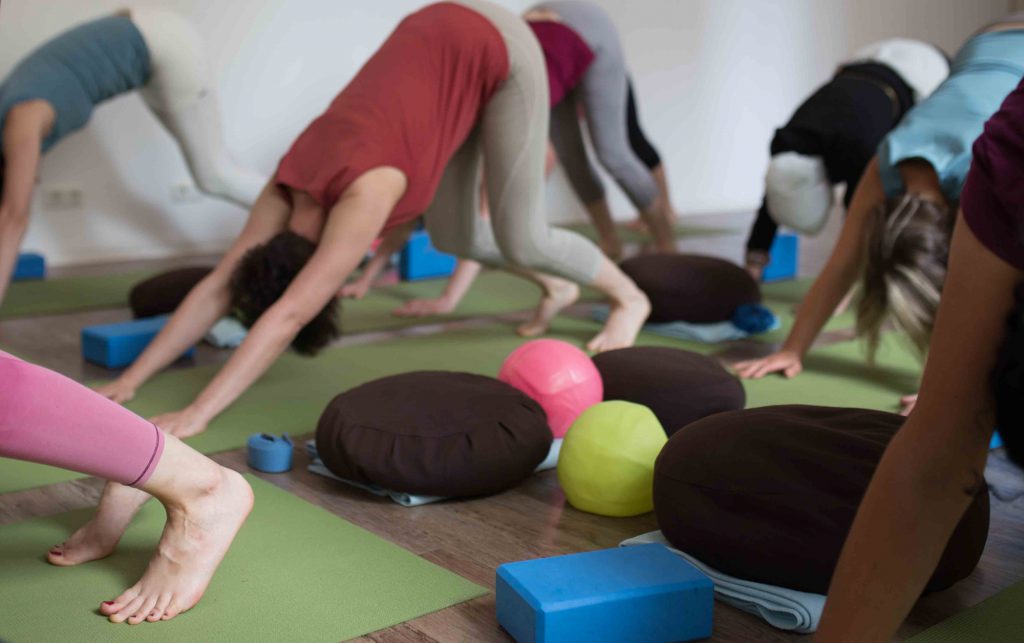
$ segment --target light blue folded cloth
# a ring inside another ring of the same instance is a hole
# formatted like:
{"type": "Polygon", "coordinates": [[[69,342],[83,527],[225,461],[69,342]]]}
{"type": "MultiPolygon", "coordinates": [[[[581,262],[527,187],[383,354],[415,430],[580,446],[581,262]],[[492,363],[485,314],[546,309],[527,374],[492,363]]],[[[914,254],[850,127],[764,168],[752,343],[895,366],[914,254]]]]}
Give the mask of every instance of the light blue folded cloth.
{"type": "Polygon", "coordinates": [[[800,633],[812,633],[816,631],[826,599],[824,595],[805,592],[740,579],[718,572],[689,555],[673,548],[660,531],[654,531],[623,541],[619,546],[625,546],[655,543],[662,544],[695,566],[713,580],[715,597],[724,603],[758,616],[775,628],[800,633]]]}
{"type": "MultiPolygon", "coordinates": [[[[711,344],[747,338],[754,334],[740,328],[730,321],[706,324],[697,324],[682,321],[659,323],[646,323],[641,330],[686,341],[692,341],[711,344]]],[[[594,306],[591,317],[596,321],[603,322],[607,320],[609,313],[608,307],[604,305],[594,306]]],[[[774,319],[770,325],[761,332],[767,332],[779,328],[781,323],[778,317],[773,314],[774,319]]]]}
{"type": "Polygon", "coordinates": [[[204,339],[212,345],[218,348],[234,348],[240,345],[244,340],[247,334],[248,330],[243,324],[233,317],[224,317],[215,324],[206,335],[204,339]]]}
{"type": "MultiPolygon", "coordinates": [[[[381,497],[387,497],[399,504],[406,507],[414,507],[441,501],[449,499],[445,497],[412,494],[384,489],[377,485],[359,482],[339,477],[325,467],[319,458],[314,439],[306,442],[306,450],[312,462],[307,468],[310,472],[339,481],[364,490],[381,497]]],[[[562,439],[554,439],[547,457],[536,467],[535,472],[553,469],[557,464],[562,443],[562,439]]]]}

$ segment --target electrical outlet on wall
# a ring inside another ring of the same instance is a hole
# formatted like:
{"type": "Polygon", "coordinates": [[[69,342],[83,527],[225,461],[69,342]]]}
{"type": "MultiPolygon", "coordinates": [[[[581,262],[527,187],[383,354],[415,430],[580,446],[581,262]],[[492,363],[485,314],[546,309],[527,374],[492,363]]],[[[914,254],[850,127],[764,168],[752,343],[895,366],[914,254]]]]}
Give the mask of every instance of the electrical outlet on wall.
{"type": "Polygon", "coordinates": [[[200,201],[203,198],[201,194],[193,183],[185,181],[171,184],[169,192],[172,203],[188,203],[200,201]]]}
{"type": "Polygon", "coordinates": [[[83,192],[81,186],[74,184],[44,184],[40,191],[43,209],[54,211],[72,211],[81,209],[84,202],[83,192]]]}

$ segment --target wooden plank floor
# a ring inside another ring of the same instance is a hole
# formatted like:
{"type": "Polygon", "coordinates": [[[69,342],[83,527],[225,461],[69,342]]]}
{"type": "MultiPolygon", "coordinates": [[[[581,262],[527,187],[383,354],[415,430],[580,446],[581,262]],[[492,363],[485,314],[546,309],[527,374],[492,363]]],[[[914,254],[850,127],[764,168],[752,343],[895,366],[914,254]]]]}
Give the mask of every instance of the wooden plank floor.
{"type": "MultiPolygon", "coordinates": [[[[297,450],[295,469],[283,475],[256,474],[300,498],[313,503],[415,553],[493,590],[495,567],[504,562],[616,546],[621,540],[656,528],[653,515],[624,519],[606,518],[577,511],[566,504],[553,471],[536,475],[515,489],[487,498],[406,508],[307,472],[305,452],[297,450]]],[[[1002,501],[993,498],[991,528],[987,548],[975,574],[951,589],[922,598],[895,640],[902,640],[1024,578],[1024,500],[1002,501]]],[[[125,317],[123,311],[96,312],[0,322],[0,345],[42,364],[79,379],[91,379],[107,372],[83,365],[79,358],[77,331],[84,325],[125,317]]],[[[364,641],[394,642],[511,641],[495,622],[494,595],[485,596],[364,637],[364,641]]],[[[94,505],[101,489],[99,480],[87,479],[0,495],[0,525],[94,505]]],[[[810,637],[783,633],[742,612],[716,603],[714,641],[804,641],[810,637]]],[[[701,244],[702,252],[734,253],[742,239],[735,236],[701,244]]],[[[247,471],[243,449],[213,455],[216,461],[241,471],[247,471]]],[[[214,363],[224,360],[225,352],[204,348],[197,357],[197,363],[214,363]]],[[[1004,479],[1018,474],[999,458],[989,465],[1004,479]]],[[[40,543],[40,554],[53,543],[40,543]]],[[[730,359],[739,357],[735,348],[728,353],[730,359]]],[[[386,334],[372,341],[386,341],[386,334]]]]}

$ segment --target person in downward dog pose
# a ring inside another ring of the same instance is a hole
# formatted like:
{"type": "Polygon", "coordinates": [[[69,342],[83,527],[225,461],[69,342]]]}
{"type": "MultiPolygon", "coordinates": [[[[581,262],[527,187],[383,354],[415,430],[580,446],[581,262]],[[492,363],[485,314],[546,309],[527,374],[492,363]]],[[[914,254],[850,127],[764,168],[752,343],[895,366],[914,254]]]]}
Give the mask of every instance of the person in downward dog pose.
{"type": "MultiPolygon", "coordinates": [[[[794,378],[802,369],[802,359],[842,298],[859,279],[861,283],[857,313],[857,334],[867,339],[869,357],[874,355],[886,320],[905,332],[922,355],[926,352],[944,280],[955,211],[971,160],[971,146],[988,120],[1024,74],[1024,16],[1016,15],[990,26],[964,44],[953,60],[950,77],[926,100],[912,110],[883,141],[858,186],[835,249],[801,305],[795,324],[781,350],[767,357],[734,365],[740,377],[757,378],[777,371],[794,378]]],[[[915,395],[903,398],[905,413],[914,404],[915,395]]]]}
{"type": "MultiPolygon", "coordinates": [[[[289,346],[311,355],[338,336],[335,295],[381,232],[404,224],[424,213],[433,241],[441,250],[518,270],[555,274],[575,292],[573,281],[592,285],[610,297],[613,314],[588,347],[598,352],[631,345],[651,308],[646,296],[596,246],[577,234],[549,228],[542,209],[544,159],[547,136],[547,85],[542,54],[529,28],[516,16],[488,2],[469,0],[430,5],[406,18],[327,109],[296,140],[254,206],[244,230],[213,271],[193,288],[163,329],[134,364],[99,392],[116,401],[128,401],[138,387],[195,343],[224,315],[232,310],[251,329],[243,342],[209,383],[185,409],[153,418],[160,428],[183,439],[201,432],[258,379],[289,346]],[[478,217],[480,162],[486,162],[490,222],[478,217]]],[[[64,558],[78,562],[103,555],[115,546],[131,514],[121,508],[138,506],[146,497],[137,490],[113,484],[106,487],[96,518],[68,540],[64,558]]]]}
{"type": "Polygon", "coordinates": [[[957,524],[976,494],[988,493],[984,475],[991,435],[998,426],[1011,461],[1024,465],[1024,293],[1024,85],[1023,81],[989,122],[973,147],[973,160],[952,239],[949,268],[917,404],[881,459],[859,508],[833,575],[816,642],[890,641],[922,592],[957,524]]]}
{"type": "Polygon", "coordinates": [[[766,194],[747,241],[746,268],[757,281],[761,279],[779,223],[804,234],[816,234],[824,227],[833,204],[834,184],[845,183],[844,206],[848,208],[865,169],[885,135],[894,128],[912,107],[929,96],[949,74],[949,62],[944,53],[929,43],[904,39],[891,39],[873,43],[856,52],[850,60],[840,66],[834,77],[800,105],[788,123],[776,131],[771,144],[772,157],[766,177],[766,194]]]}
{"type": "Polygon", "coordinates": [[[47,42],[19,62],[0,86],[0,133],[3,142],[0,157],[0,304],[4,297],[30,217],[30,204],[41,156],[68,135],[86,125],[96,104],[137,89],[146,105],[179,144],[199,189],[247,208],[253,204],[266,178],[235,163],[224,146],[216,91],[208,76],[202,44],[194,28],[177,14],[154,8],[136,8],[80,25],[47,42]]]}
{"type": "MultiPolygon", "coordinates": [[[[121,406],[56,373],[0,352],[0,456],[70,469],[110,480],[157,497],[167,510],[167,522],[155,554],[142,578],[120,595],[100,604],[100,612],[112,621],[134,623],[168,620],[196,605],[253,505],[252,490],[238,473],[220,466],[121,406]]],[[[48,560],[57,566],[75,563],[65,559],[65,546],[57,545],[48,552],[48,560]]],[[[129,507],[112,507],[107,510],[134,510],[129,507]]]]}

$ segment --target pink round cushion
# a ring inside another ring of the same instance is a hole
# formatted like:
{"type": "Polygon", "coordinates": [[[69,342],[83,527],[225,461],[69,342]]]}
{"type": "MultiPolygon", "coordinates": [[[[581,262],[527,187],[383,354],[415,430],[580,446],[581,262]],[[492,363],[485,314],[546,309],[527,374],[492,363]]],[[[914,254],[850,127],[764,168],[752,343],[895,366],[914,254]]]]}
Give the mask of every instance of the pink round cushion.
{"type": "Polygon", "coordinates": [[[561,438],[580,414],[591,406],[603,401],[603,383],[599,372],[592,359],[580,349],[564,341],[549,339],[527,341],[507,357],[499,373],[498,379],[513,386],[526,394],[544,409],[554,438],[561,438]]]}

